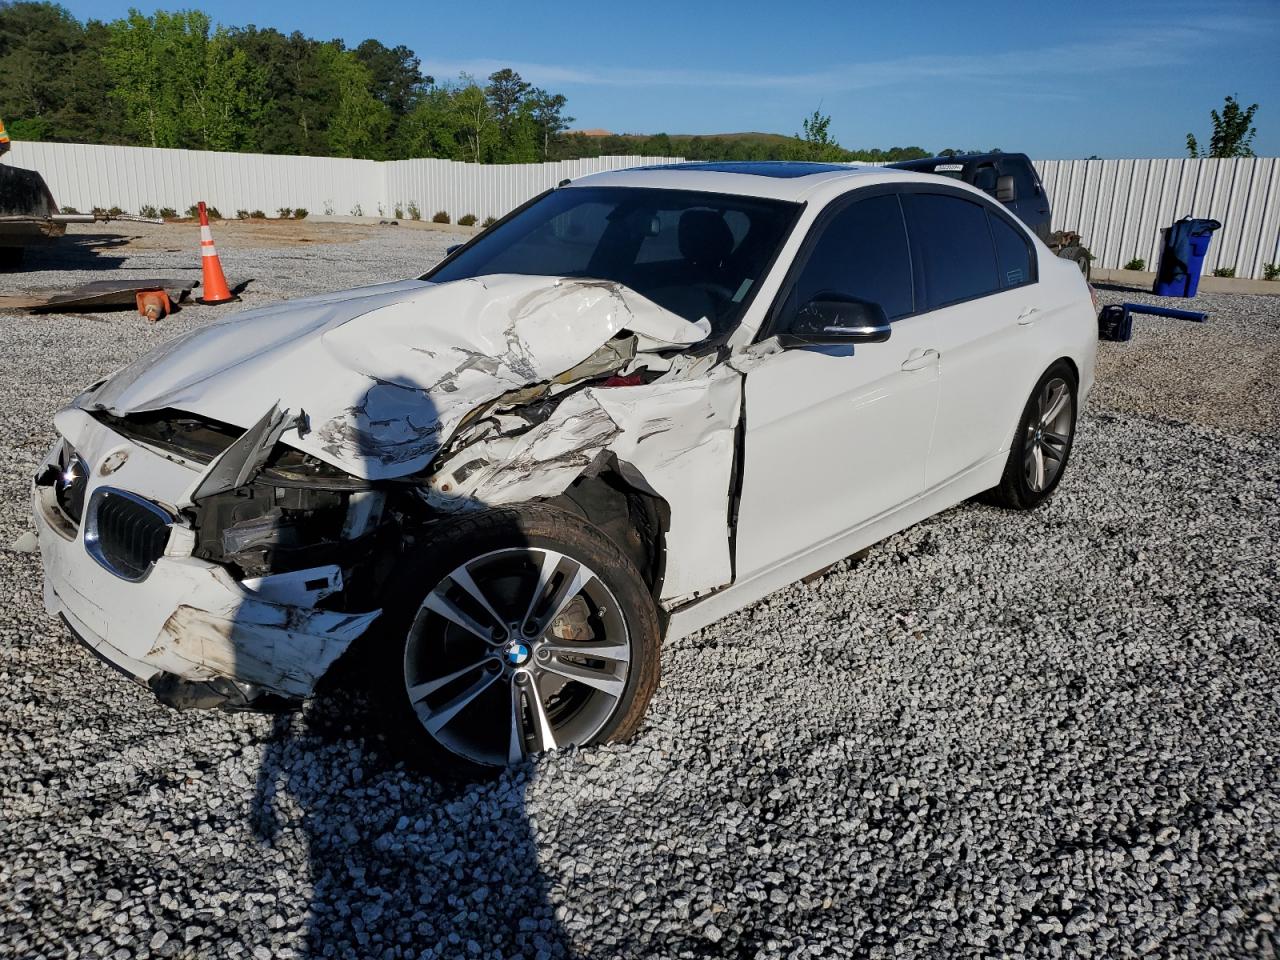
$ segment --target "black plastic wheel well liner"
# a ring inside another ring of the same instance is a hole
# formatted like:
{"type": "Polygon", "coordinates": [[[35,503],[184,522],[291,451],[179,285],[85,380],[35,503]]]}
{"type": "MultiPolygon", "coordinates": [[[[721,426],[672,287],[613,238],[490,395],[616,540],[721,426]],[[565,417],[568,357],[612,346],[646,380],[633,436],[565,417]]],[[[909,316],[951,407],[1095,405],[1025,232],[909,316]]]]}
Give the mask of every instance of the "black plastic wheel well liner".
{"type": "Polygon", "coordinates": [[[665,571],[666,550],[665,537],[670,525],[670,508],[663,498],[626,479],[627,468],[610,455],[596,470],[583,474],[564,492],[549,500],[551,504],[581,516],[602,531],[631,559],[649,586],[656,602],[660,595],[665,571]]]}

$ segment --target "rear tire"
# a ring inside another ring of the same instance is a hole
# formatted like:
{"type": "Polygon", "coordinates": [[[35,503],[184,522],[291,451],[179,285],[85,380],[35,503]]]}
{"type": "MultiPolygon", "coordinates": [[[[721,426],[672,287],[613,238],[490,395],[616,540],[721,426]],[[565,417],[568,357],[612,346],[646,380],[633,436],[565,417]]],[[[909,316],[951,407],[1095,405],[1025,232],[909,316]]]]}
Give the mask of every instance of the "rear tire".
{"type": "Polygon", "coordinates": [[[539,503],[485,511],[434,525],[402,555],[391,583],[370,679],[394,746],[409,759],[452,777],[475,780],[547,749],[627,739],[638,730],[659,678],[660,626],[652,594],[636,567],[603,532],[578,516],[539,503]]]}
{"type": "Polygon", "coordinates": [[[1000,484],[988,492],[987,500],[995,505],[1018,510],[1033,509],[1052,495],[1065,472],[1074,439],[1077,411],[1077,379],[1070,364],[1061,360],[1054,363],[1040,378],[1028,399],[1018,423],[1000,484]]]}
{"type": "Polygon", "coordinates": [[[1080,270],[1086,282],[1091,279],[1091,256],[1086,249],[1080,246],[1067,246],[1059,252],[1058,257],[1074,262],[1080,270]]]}

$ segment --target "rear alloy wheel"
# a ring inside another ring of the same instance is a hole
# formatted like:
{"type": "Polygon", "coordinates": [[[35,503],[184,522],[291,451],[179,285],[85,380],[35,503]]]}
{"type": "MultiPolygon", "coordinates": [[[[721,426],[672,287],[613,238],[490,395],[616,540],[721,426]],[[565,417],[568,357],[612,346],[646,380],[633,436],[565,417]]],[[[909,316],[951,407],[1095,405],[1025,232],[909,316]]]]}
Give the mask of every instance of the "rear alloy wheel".
{"type": "Polygon", "coordinates": [[[544,751],[626,737],[636,730],[658,679],[658,633],[653,601],[636,569],[598,529],[576,517],[550,508],[515,508],[446,527],[422,547],[421,583],[429,586],[414,609],[392,617],[404,631],[399,664],[400,689],[395,693],[399,731],[408,731],[417,755],[445,761],[459,773],[503,767],[544,751]]]}
{"type": "Polygon", "coordinates": [[[1051,495],[1063,475],[1073,443],[1076,420],[1076,380],[1069,365],[1059,361],[1042,376],[1028,400],[1016,431],[1001,483],[992,493],[992,499],[999,505],[1015,509],[1030,509],[1051,495]]]}

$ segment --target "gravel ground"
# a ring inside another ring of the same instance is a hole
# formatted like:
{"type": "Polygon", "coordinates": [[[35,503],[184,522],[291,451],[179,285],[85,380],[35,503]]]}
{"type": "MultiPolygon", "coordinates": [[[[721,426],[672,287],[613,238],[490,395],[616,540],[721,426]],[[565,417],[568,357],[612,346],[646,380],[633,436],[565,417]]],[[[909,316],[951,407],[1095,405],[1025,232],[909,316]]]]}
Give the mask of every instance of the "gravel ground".
{"type": "MultiPolygon", "coordinates": [[[[1276,543],[1280,520],[1276,368],[1280,299],[1202,294],[1213,319],[1203,326],[1138,317],[1134,342],[1101,345],[1100,382],[1059,494],[1041,510],[1021,516],[970,503],[911,529],[807,585],[795,585],[664,650],[664,682],[634,743],[555,754],[484,785],[452,789],[395,765],[361,732],[362,704],[326,698],[295,717],[170,712],[96,661],[42,614],[37,557],[0,551],[0,956],[225,957],[1061,957],[1276,957],[1280,903],[1280,592],[1276,543]]],[[[26,530],[26,479],[51,437],[51,413],[82,385],[216,311],[196,306],[152,329],[135,317],[3,319],[0,539],[26,530]]],[[[448,237],[384,228],[348,242],[289,249],[228,248],[222,256],[233,281],[253,275],[248,304],[410,274],[440,255],[448,237]]],[[[87,247],[22,283],[58,285],[99,256],[120,257],[119,270],[167,273],[196,259],[148,247],[87,247]]],[[[1108,303],[1137,296],[1108,289],[1108,303]]]]}

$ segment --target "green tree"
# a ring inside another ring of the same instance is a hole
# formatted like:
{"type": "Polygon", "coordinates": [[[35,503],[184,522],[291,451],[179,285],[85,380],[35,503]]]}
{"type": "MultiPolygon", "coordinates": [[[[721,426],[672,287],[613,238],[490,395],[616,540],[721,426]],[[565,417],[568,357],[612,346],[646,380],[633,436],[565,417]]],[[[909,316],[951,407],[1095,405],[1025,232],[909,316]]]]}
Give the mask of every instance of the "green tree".
{"type": "Polygon", "coordinates": [[[107,29],[97,20],[83,25],[62,7],[49,3],[0,3],[0,110],[14,139],[51,140],[98,143],[117,143],[127,141],[118,105],[103,96],[110,85],[101,59],[107,29]]]}
{"type": "Polygon", "coordinates": [[[797,134],[795,138],[798,142],[798,159],[817,161],[838,161],[844,159],[845,153],[829,134],[831,116],[822,114],[816,109],[811,116],[802,121],[803,134],[797,134]]]}
{"type": "Polygon", "coordinates": [[[457,89],[453,92],[452,101],[459,136],[465,149],[465,159],[478,164],[489,159],[499,139],[497,127],[491,104],[484,90],[471,77],[464,74],[457,89]]]}
{"type": "Polygon", "coordinates": [[[436,85],[420,93],[413,106],[401,120],[397,136],[396,155],[402,157],[436,157],[448,159],[465,159],[465,154],[462,145],[461,118],[453,102],[453,89],[448,85],[436,85]]]}
{"type": "Polygon", "coordinates": [[[110,24],[104,60],[113,82],[111,94],[122,106],[131,131],[141,138],[144,144],[154,147],[182,147],[181,110],[181,81],[174,75],[186,65],[176,65],[173,60],[184,53],[179,37],[183,29],[170,14],[159,12],[150,19],[135,9],[124,19],[110,24]]]}
{"type": "Polygon", "coordinates": [[[536,129],[538,140],[540,144],[540,158],[544,161],[551,160],[551,149],[574,119],[564,113],[567,102],[562,94],[552,94],[541,88],[534,88],[528,92],[525,102],[529,107],[530,116],[536,129]]]}
{"type": "Polygon", "coordinates": [[[1257,102],[1243,109],[1233,96],[1227,95],[1221,112],[1211,109],[1212,130],[1208,152],[1203,151],[1193,133],[1187,133],[1186,145],[1190,157],[1232,158],[1255,156],[1251,147],[1257,129],[1251,125],[1258,106],[1257,102]]]}
{"type": "Polygon", "coordinates": [[[264,75],[224,29],[213,30],[209,17],[200,11],[158,12],[148,17],[133,9],[126,18],[109,24],[105,63],[113,83],[112,96],[121,103],[130,127],[149,146],[207,149],[255,149],[258,124],[263,108],[264,75]]]}
{"type": "Polygon", "coordinates": [[[327,122],[329,147],[332,155],[380,159],[385,151],[387,133],[392,119],[390,109],[374,96],[372,78],[369,71],[354,53],[342,49],[338,42],[321,46],[320,60],[336,93],[327,122]]]}

